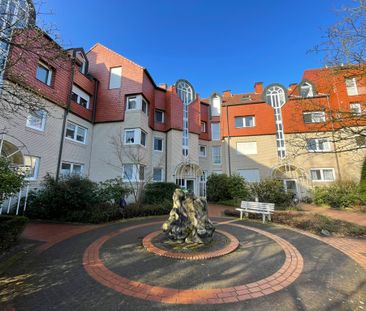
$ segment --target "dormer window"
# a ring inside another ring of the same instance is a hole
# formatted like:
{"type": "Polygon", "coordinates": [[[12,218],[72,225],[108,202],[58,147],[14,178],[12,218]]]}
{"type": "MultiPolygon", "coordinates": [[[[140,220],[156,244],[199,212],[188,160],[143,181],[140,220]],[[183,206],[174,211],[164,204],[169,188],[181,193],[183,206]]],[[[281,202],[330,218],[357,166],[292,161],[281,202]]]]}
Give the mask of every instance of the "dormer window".
{"type": "Polygon", "coordinates": [[[241,99],[241,101],[246,102],[247,101],[251,101],[252,100],[250,95],[244,95],[241,99]]]}
{"type": "Polygon", "coordinates": [[[77,52],[76,57],[76,65],[78,66],[80,73],[84,74],[85,76],[86,72],[86,64],[87,62],[84,56],[81,52],[77,52]]]}
{"type": "Polygon", "coordinates": [[[313,97],[314,96],[313,87],[309,82],[304,82],[300,87],[300,95],[305,98],[309,97],[313,97]]]}
{"type": "Polygon", "coordinates": [[[144,99],[142,95],[136,95],[134,96],[128,96],[126,100],[126,111],[141,111],[148,115],[148,102],[144,99]]]}
{"type": "Polygon", "coordinates": [[[212,116],[220,116],[221,110],[221,99],[219,95],[216,94],[211,97],[212,109],[212,116]]]}

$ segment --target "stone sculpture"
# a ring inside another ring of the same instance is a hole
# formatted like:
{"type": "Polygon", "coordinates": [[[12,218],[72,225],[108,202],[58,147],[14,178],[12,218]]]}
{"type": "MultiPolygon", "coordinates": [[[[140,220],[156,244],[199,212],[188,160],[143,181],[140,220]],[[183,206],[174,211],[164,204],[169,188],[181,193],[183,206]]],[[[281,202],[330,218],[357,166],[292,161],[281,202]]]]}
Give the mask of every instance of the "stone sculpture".
{"type": "Polygon", "coordinates": [[[168,220],[162,226],[163,231],[167,234],[169,239],[176,242],[189,244],[193,243],[204,244],[211,241],[215,228],[213,224],[208,217],[208,211],[207,202],[204,198],[199,198],[180,189],[176,189],[173,195],[173,207],[170,212],[168,220]]]}

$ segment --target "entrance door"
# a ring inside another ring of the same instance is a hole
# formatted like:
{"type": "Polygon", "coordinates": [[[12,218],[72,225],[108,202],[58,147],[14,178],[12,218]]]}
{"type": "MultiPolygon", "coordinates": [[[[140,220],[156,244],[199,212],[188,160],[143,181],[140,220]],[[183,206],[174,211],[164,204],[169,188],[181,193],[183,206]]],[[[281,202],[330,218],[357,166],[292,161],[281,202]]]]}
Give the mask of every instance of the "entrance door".
{"type": "Polygon", "coordinates": [[[188,179],[186,181],[186,189],[191,193],[195,193],[194,188],[194,180],[188,179]]]}
{"type": "Polygon", "coordinates": [[[291,192],[297,195],[298,195],[297,186],[296,180],[294,179],[288,179],[284,180],[284,187],[286,192],[291,192]]]}

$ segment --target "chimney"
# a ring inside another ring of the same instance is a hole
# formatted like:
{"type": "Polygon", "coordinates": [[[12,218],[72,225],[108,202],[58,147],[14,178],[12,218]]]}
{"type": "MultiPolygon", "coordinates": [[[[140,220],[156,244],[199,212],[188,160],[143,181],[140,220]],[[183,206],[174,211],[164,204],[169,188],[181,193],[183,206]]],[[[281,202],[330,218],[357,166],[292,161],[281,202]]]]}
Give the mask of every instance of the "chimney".
{"type": "Polygon", "coordinates": [[[226,90],[224,91],[223,92],[223,96],[226,97],[232,97],[232,95],[231,90],[226,90]]]}
{"type": "Polygon", "coordinates": [[[166,90],[167,88],[167,83],[161,83],[160,82],[159,87],[166,90]]]}
{"type": "Polygon", "coordinates": [[[288,88],[288,92],[289,90],[290,92],[294,90],[296,88],[297,84],[298,83],[290,83],[288,88]]]}
{"type": "Polygon", "coordinates": [[[262,94],[263,92],[263,82],[255,82],[254,87],[256,95],[257,94],[262,94]]]}

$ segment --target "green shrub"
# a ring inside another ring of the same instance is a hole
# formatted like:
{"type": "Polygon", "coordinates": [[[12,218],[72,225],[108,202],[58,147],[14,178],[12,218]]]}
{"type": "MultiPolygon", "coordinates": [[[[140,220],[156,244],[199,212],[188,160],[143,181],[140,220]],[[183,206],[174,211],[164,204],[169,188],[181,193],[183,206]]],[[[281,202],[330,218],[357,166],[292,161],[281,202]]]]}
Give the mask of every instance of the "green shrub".
{"type": "Polygon", "coordinates": [[[139,207],[135,204],[130,204],[125,208],[123,210],[123,218],[143,217],[146,216],[165,215],[169,214],[169,213],[172,208],[172,204],[171,200],[166,200],[164,201],[163,201],[159,204],[147,204],[140,207],[139,207]]]}
{"type": "Polygon", "coordinates": [[[10,216],[6,215],[6,216],[2,215],[4,216],[0,216],[0,237],[1,235],[0,244],[0,251],[6,250],[7,249],[16,242],[18,238],[24,229],[28,221],[28,217],[18,216],[10,216]]]}
{"type": "Polygon", "coordinates": [[[329,205],[334,208],[343,208],[352,207],[360,199],[358,187],[356,183],[349,181],[343,181],[341,182],[336,182],[328,186],[319,186],[314,188],[313,193],[314,199],[314,203],[318,205],[322,205],[324,204],[329,205]]]}
{"type": "Polygon", "coordinates": [[[18,192],[21,187],[22,187],[24,179],[24,176],[20,174],[11,167],[11,163],[6,159],[0,155],[0,204],[6,199],[13,193],[18,192]]]}
{"type": "Polygon", "coordinates": [[[83,222],[94,223],[96,224],[101,223],[108,222],[121,219],[123,216],[121,209],[117,205],[108,203],[101,203],[97,205],[85,210],[81,210],[69,211],[65,216],[65,221],[72,222],[83,222]]]}
{"type": "Polygon", "coordinates": [[[118,204],[119,200],[123,197],[130,193],[130,189],[127,188],[123,182],[122,178],[116,178],[114,179],[110,179],[105,181],[98,184],[97,194],[99,203],[100,202],[105,202],[118,204]]]}
{"type": "Polygon", "coordinates": [[[157,182],[155,183],[150,183],[145,186],[144,194],[144,198],[143,202],[147,204],[155,204],[163,202],[163,201],[167,200],[171,201],[175,189],[179,188],[180,187],[173,183],[161,182],[157,182]]]}
{"type": "Polygon", "coordinates": [[[287,193],[284,188],[282,181],[271,179],[262,179],[264,180],[250,184],[250,190],[251,200],[255,200],[256,197],[260,202],[275,203],[276,207],[287,207],[292,204],[294,193],[287,193]]]}
{"type": "Polygon", "coordinates": [[[249,187],[245,179],[238,175],[228,176],[225,174],[213,174],[208,177],[206,187],[207,185],[207,197],[208,201],[212,202],[227,201],[225,200],[237,199],[246,200],[249,196],[249,187]]]}

